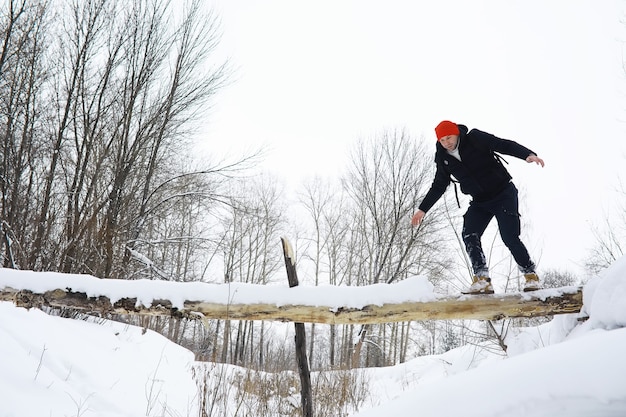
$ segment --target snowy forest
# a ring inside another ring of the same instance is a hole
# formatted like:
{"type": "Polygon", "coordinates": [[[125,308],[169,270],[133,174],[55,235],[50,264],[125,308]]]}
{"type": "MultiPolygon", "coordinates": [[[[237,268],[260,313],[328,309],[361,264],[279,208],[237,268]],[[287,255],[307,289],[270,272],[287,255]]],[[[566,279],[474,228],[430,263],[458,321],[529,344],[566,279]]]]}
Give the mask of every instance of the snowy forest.
{"type": "MultiPolygon", "coordinates": [[[[301,285],[361,286],[401,281],[414,276],[427,276],[438,294],[457,294],[471,282],[471,269],[459,236],[462,212],[450,190],[419,227],[410,228],[410,219],[432,182],[432,148],[403,128],[384,130],[367,139],[356,139],[343,176],[333,181],[313,179],[303,183],[296,195],[287,195],[280,181],[255,169],[265,153],[262,147],[236,157],[197,152],[197,141],[212,141],[201,131],[223,89],[236,82],[236,71],[228,60],[216,60],[214,52],[220,40],[219,17],[200,0],[173,2],[158,0],[113,1],[6,0],[0,8],[1,53],[0,58],[0,207],[2,268],[87,275],[108,279],[282,285],[287,282],[280,238],[285,235],[293,242],[301,285]]],[[[506,356],[506,337],[511,328],[538,325],[551,318],[490,321],[432,321],[361,325],[306,325],[309,362],[315,372],[398,365],[419,356],[440,354],[470,344],[506,356]]],[[[117,316],[107,318],[156,332],[193,353],[196,360],[272,373],[297,370],[294,347],[281,325],[260,321],[187,320],[178,318],[117,316]]],[[[595,230],[596,240],[587,260],[587,275],[552,269],[539,271],[546,287],[578,286],[623,256],[626,232],[626,190],[616,197],[623,216],[603,219],[595,230]]],[[[485,238],[499,292],[520,292],[520,274],[499,239],[495,228],[490,228],[485,238]]],[[[358,403],[359,379],[346,377],[327,386],[350,391],[358,403]]],[[[61,308],[47,313],[86,321],[88,315],[61,308]]]]}

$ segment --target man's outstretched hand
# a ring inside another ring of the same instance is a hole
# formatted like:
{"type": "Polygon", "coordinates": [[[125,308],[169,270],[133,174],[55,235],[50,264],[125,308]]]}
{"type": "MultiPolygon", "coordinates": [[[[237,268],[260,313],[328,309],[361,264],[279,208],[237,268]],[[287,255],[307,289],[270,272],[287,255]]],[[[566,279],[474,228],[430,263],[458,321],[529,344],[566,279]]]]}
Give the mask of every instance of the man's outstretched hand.
{"type": "Polygon", "coordinates": [[[414,227],[419,225],[422,221],[425,215],[425,212],[421,210],[418,210],[413,216],[411,220],[411,223],[414,227]]]}
{"type": "Polygon", "coordinates": [[[536,155],[534,154],[530,154],[526,159],[527,162],[529,163],[533,163],[533,162],[539,165],[541,165],[541,167],[544,167],[544,161],[536,155]]]}

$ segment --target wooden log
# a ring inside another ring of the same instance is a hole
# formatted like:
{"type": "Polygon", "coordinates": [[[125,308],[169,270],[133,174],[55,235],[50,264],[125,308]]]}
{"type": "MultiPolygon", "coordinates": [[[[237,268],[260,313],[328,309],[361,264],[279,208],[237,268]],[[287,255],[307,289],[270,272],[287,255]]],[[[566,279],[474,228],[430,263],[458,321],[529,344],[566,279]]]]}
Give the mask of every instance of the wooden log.
{"type": "MultiPolygon", "coordinates": [[[[306,346],[306,330],[303,322],[295,322],[295,339],[296,355],[301,385],[301,395],[302,417],[313,417],[313,412],[312,389],[309,363],[308,362],[306,346]]],[[[287,275],[290,289],[299,285],[295,261],[295,257],[291,245],[285,237],[281,238],[287,275]]]]}
{"type": "Polygon", "coordinates": [[[550,316],[559,314],[578,313],[582,306],[582,288],[568,288],[561,292],[553,289],[524,293],[445,297],[431,301],[376,305],[367,305],[361,308],[335,308],[327,306],[290,305],[278,306],[274,304],[255,303],[251,304],[222,304],[197,301],[185,301],[182,309],[174,308],[170,300],[154,300],[149,308],[138,304],[136,298],[123,298],[112,304],[106,296],[89,297],[84,293],[61,289],[38,293],[6,287],[0,290],[0,301],[11,301],[19,306],[28,308],[45,306],[70,308],[91,313],[110,314],[150,315],[229,320],[261,320],[306,323],[339,324],[369,324],[408,321],[464,319],[495,320],[506,318],[550,316]]]}

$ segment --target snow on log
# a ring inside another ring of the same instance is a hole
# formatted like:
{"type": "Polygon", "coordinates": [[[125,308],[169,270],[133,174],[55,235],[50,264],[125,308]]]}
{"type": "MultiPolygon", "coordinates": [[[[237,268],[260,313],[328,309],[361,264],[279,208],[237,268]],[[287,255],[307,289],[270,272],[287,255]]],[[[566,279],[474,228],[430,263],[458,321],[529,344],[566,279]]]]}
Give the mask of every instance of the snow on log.
{"type": "Polygon", "coordinates": [[[423,293],[424,281],[407,280],[396,284],[379,284],[363,287],[335,287],[331,286],[286,288],[274,285],[184,283],[142,280],[134,281],[103,279],[87,276],[26,272],[0,269],[0,301],[9,301],[26,308],[45,306],[67,308],[104,315],[111,314],[151,315],[224,320],[268,320],[307,323],[340,324],[369,324],[406,321],[463,319],[495,320],[504,318],[545,316],[580,312],[582,305],[582,288],[574,287],[541,290],[536,292],[471,296],[466,295],[447,297],[423,293]]]}

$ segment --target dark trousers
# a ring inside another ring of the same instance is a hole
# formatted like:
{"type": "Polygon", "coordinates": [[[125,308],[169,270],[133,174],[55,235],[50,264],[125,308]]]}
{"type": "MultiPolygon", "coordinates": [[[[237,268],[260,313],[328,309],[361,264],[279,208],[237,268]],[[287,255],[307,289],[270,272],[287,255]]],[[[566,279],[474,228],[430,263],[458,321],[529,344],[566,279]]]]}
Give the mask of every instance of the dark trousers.
{"type": "Polygon", "coordinates": [[[498,223],[499,231],[503,242],[509,250],[522,273],[535,272],[535,267],[524,244],[520,239],[520,217],[518,209],[518,191],[512,182],[498,195],[489,201],[479,202],[472,201],[464,217],[462,236],[475,276],[488,276],[489,272],[484,252],[481,243],[481,238],[491,220],[495,217],[498,223]]]}

